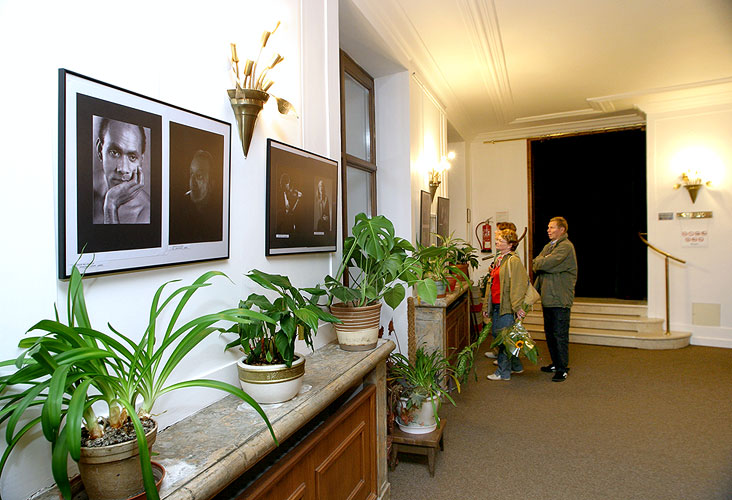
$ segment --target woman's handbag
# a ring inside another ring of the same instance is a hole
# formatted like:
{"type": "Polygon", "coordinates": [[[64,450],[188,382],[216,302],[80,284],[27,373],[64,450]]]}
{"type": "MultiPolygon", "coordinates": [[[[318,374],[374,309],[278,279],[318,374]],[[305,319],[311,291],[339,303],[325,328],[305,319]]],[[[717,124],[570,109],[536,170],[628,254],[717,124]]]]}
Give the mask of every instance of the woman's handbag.
{"type": "MultiPolygon", "coordinates": [[[[527,284],[527,289],[524,297],[522,303],[530,306],[532,305],[541,299],[541,295],[539,293],[534,287],[529,280],[527,284]]],[[[510,271],[510,267],[507,267],[509,274],[509,281],[511,278],[510,271]]]]}
{"type": "Polygon", "coordinates": [[[529,280],[527,289],[525,295],[523,299],[523,303],[530,306],[537,302],[541,299],[541,296],[529,280]]]}

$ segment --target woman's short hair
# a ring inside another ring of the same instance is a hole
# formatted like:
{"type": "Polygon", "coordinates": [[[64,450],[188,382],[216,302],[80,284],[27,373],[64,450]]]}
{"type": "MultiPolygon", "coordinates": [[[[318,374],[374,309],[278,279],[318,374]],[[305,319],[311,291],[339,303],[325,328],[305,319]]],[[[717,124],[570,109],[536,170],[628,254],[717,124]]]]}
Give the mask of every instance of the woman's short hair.
{"type": "Polygon", "coordinates": [[[516,231],[509,229],[505,229],[498,231],[497,236],[499,236],[510,245],[512,252],[516,249],[518,245],[518,237],[516,231]]]}
{"type": "Polygon", "coordinates": [[[568,225],[566,219],[563,217],[554,217],[550,219],[550,222],[555,222],[557,226],[564,229],[565,233],[568,231],[568,225]]]}
{"type": "Polygon", "coordinates": [[[517,229],[514,223],[510,222],[497,222],[497,228],[498,230],[511,229],[514,231],[518,230],[517,229]]]}

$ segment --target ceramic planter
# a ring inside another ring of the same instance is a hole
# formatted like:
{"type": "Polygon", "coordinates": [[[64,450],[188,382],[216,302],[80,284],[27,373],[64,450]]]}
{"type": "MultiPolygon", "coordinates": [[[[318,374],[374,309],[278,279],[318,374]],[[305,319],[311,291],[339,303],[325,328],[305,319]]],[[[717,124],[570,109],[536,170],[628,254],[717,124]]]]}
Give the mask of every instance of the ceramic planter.
{"type": "Polygon", "coordinates": [[[446,295],[446,284],[444,281],[440,280],[433,280],[435,283],[437,291],[437,293],[436,297],[439,298],[444,298],[446,295]]]}
{"type": "Polygon", "coordinates": [[[344,322],[340,324],[334,324],[341,349],[348,351],[357,351],[370,350],[376,347],[378,339],[378,333],[380,325],[380,315],[382,304],[378,303],[374,305],[359,307],[348,306],[342,303],[337,303],[330,306],[331,314],[344,322]]]}
{"type": "MultiPolygon", "coordinates": [[[[431,432],[437,428],[432,401],[438,398],[434,397],[429,399],[424,400],[421,408],[412,408],[409,410],[405,410],[408,398],[400,398],[400,402],[401,410],[396,419],[400,429],[405,432],[415,434],[423,434],[431,432]],[[406,413],[408,416],[408,422],[405,423],[401,417],[406,413]]],[[[438,410],[441,402],[437,400],[436,403],[438,410]]]]}
{"type": "Polygon", "coordinates": [[[303,380],[305,364],[305,357],[297,353],[292,365],[289,369],[285,364],[265,365],[250,365],[245,363],[245,357],[237,362],[241,388],[260,404],[268,404],[284,402],[294,398],[301,389],[303,380]]]}
{"type": "MultiPolygon", "coordinates": [[[[123,500],[131,498],[142,493],[144,489],[140,466],[138,444],[136,439],[131,441],[103,447],[81,447],[81,457],[78,464],[83,485],[89,500],[123,500]]],[[[156,423],[154,428],[146,433],[148,447],[150,451],[156,438],[158,428],[156,423]]]]}

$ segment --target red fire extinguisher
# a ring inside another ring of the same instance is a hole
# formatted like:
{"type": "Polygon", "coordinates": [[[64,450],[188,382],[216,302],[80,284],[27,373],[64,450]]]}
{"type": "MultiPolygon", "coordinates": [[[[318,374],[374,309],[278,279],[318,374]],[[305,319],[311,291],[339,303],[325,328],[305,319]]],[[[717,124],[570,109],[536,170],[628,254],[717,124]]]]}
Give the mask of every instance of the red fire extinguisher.
{"type": "Polygon", "coordinates": [[[475,229],[475,233],[476,237],[480,244],[481,252],[486,253],[492,253],[492,234],[491,217],[481,222],[477,225],[475,229]]]}

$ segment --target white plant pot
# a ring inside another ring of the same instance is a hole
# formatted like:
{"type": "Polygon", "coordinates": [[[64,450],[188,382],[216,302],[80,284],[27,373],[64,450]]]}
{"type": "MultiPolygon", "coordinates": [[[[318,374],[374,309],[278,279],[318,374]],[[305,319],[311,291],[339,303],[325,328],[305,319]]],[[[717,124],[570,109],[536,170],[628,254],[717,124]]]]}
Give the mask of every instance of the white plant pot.
{"type": "MultiPolygon", "coordinates": [[[[405,432],[415,434],[423,434],[433,432],[437,427],[432,403],[433,399],[437,399],[436,404],[439,410],[440,402],[438,398],[425,399],[420,409],[414,408],[409,410],[410,419],[408,423],[404,424],[398,415],[396,421],[400,429],[405,432]]],[[[407,402],[407,398],[400,398],[401,409],[406,408],[407,402]]]]}
{"type": "Polygon", "coordinates": [[[301,389],[304,375],[305,357],[296,353],[291,367],[289,369],[285,364],[267,365],[250,365],[245,363],[243,358],[237,362],[241,388],[260,404],[269,404],[287,401],[295,397],[301,389]]]}

